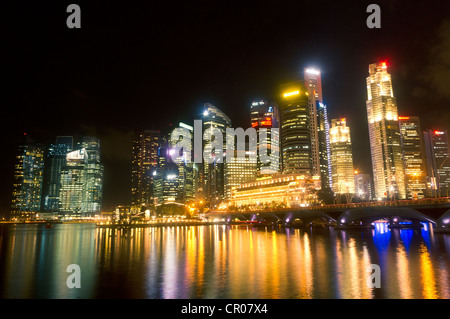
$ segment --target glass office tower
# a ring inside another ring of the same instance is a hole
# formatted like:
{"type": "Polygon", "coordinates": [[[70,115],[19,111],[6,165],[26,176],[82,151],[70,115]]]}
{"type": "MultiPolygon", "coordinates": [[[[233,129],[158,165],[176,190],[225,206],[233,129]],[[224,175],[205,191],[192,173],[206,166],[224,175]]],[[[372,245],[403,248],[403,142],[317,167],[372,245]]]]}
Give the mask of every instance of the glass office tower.
{"type": "Polygon", "coordinates": [[[450,182],[450,155],[447,130],[428,130],[424,132],[424,139],[427,158],[430,192],[429,196],[438,197],[449,196],[450,182]]]}
{"type": "Polygon", "coordinates": [[[311,149],[311,169],[313,175],[320,176],[322,188],[330,188],[332,183],[331,172],[329,134],[329,125],[327,112],[327,108],[323,101],[321,75],[320,70],[313,68],[306,68],[304,71],[304,79],[309,101],[310,121],[311,149]]]}
{"type": "Polygon", "coordinates": [[[132,144],[132,155],[131,190],[131,200],[133,208],[140,212],[141,209],[146,209],[147,206],[154,204],[155,195],[153,193],[154,172],[158,165],[158,151],[161,144],[161,135],[160,131],[148,130],[140,130],[135,133],[132,144]]]}
{"type": "Polygon", "coordinates": [[[292,82],[281,86],[281,94],[279,104],[280,120],[282,170],[284,174],[299,174],[312,175],[311,160],[311,142],[310,119],[310,112],[308,94],[304,82],[292,82]]]}
{"type": "Polygon", "coordinates": [[[387,66],[385,62],[369,64],[369,75],[366,80],[368,97],[366,103],[367,109],[369,133],[374,183],[375,198],[379,200],[386,198],[392,199],[397,198],[402,199],[406,199],[406,191],[404,173],[404,167],[396,99],[394,96],[391,79],[391,75],[387,71],[387,66]]]}
{"type": "Polygon", "coordinates": [[[42,187],[44,168],[44,155],[45,147],[41,144],[32,143],[28,141],[18,147],[18,152],[16,158],[16,163],[14,169],[14,175],[11,218],[21,220],[32,220],[36,218],[36,214],[40,212],[41,202],[42,187]]]}
{"type": "Polygon", "coordinates": [[[398,117],[402,142],[402,146],[405,169],[405,174],[407,197],[409,199],[420,199],[426,197],[427,193],[427,174],[425,149],[422,131],[419,117],[415,116],[400,116],[398,117]]]}
{"type": "Polygon", "coordinates": [[[257,174],[262,175],[270,175],[278,173],[280,170],[280,143],[279,130],[275,130],[279,128],[278,108],[276,104],[272,103],[270,104],[264,100],[257,100],[252,102],[251,107],[251,126],[256,129],[257,137],[257,174]],[[263,163],[261,156],[262,151],[267,153],[269,159],[269,163],[263,163]],[[266,129],[267,134],[261,134],[261,139],[260,136],[261,129],[266,129]]]}
{"type": "Polygon", "coordinates": [[[58,136],[55,144],[49,144],[45,158],[42,199],[41,210],[45,213],[53,213],[57,215],[60,208],[61,171],[63,166],[66,164],[66,156],[73,148],[73,137],[69,136],[58,136]]]}
{"type": "Polygon", "coordinates": [[[100,143],[98,139],[94,137],[83,137],[81,141],[77,144],[74,151],[67,153],[66,158],[66,164],[62,167],[61,176],[60,203],[61,206],[60,211],[64,217],[72,217],[76,218],[83,217],[90,217],[100,214],[103,195],[103,167],[100,156],[100,143]]]}
{"type": "Polygon", "coordinates": [[[331,156],[332,183],[334,192],[340,194],[355,194],[354,168],[353,163],[352,147],[350,133],[350,129],[347,125],[345,118],[331,120],[330,136],[331,156]]]}
{"type": "Polygon", "coordinates": [[[231,119],[222,111],[210,103],[205,103],[203,110],[203,128],[204,136],[203,143],[205,152],[213,155],[213,159],[212,163],[207,163],[203,158],[202,169],[203,176],[201,176],[203,193],[204,198],[210,203],[210,207],[212,208],[222,201],[225,197],[225,180],[224,182],[225,170],[224,163],[225,157],[220,158],[216,153],[218,150],[213,151],[213,143],[214,139],[212,134],[210,133],[217,129],[221,132],[223,140],[218,142],[223,143],[223,152],[225,155],[226,149],[226,129],[232,127],[231,119]]]}

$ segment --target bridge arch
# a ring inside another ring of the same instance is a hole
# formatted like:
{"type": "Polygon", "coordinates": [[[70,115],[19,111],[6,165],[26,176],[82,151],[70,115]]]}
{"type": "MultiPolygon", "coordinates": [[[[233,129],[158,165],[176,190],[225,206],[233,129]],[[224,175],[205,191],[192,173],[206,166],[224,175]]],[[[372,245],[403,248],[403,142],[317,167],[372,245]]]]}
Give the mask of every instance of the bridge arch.
{"type": "Polygon", "coordinates": [[[419,224],[422,222],[436,224],[434,220],[419,212],[413,209],[407,208],[381,207],[368,207],[364,208],[357,208],[344,211],[338,218],[338,223],[340,226],[365,225],[367,226],[378,220],[383,219],[389,222],[391,226],[400,225],[400,223],[408,221],[414,224],[419,224]]]}
{"type": "Polygon", "coordinates": [[[284,221],[285,225],[290,226],[296,226],[294,225],[303,226],[314,226],[319,225],[323,226],[332,225],[336,225],[336,220],[331,217],[327,214],[321,211],[297,211],[293,212],[285,214],[284,221]]]}
{"type": "Polygon", "coordinates": [[[437,221],[436,230],[439,231],[443,231],[450,232],[450,210],[449,208],[437,221]]]}

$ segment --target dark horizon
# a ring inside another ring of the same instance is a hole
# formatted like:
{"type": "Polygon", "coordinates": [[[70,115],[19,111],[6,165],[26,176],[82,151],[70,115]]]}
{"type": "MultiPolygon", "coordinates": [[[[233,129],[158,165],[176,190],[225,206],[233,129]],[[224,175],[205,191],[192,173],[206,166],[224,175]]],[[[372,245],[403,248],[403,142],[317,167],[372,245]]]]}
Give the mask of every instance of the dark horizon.
{"type": "Polygon", "coordinates": [[[178,4],[149,3],[105,4],[77,1],[81,8],[81,29],[67,29],[66,24],[66,8],[71,2],[64,1],[55,3],[6,4],[2,21],[2,37],[6,43],[0,54],[5,77],[1,126],[5,144],[0,169],[3,180],[0,199],[0,215],[9,214],[15,153],[24,133],[39,142],[52,143],[58,135],[82,136],[91,135],[100,138],[104,167],[104,210],[130,202],[131,133],[138,128],[165,130],[170,123],[187,122],[200,118],[203,103],[212,103],[227,114],[233,122],[233,127],[250,127],[249,107],[253,99],[273,99],[282,83],[300,79],[304,68],[312,66],[321,70],[324,101],[328,106],[329,118],[346,117],[351,130],[354,164],[361,172],[372,174],[366,111],[366,80],[369,64],[381,61],[387,61],[400,116],[420,116],[422,129],[449,129],[450,81],[450,30],[449,5],[441,2],[406,4],[400,1],[377,1],[381,8],[381,29],[368,29],[366,25],[368,2],[349,4],[306,1],[299,3],[266,2],[262,3],[216,2],[193,2],[178,4]]]}

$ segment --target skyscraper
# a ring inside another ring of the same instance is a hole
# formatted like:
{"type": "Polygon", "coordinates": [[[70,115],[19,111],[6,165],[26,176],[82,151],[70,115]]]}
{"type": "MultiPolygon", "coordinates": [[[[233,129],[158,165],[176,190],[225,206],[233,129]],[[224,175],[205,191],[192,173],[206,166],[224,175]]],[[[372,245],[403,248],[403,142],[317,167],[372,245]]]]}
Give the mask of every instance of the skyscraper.
{"type": "Polygon", "coordinates": [[[207,163],[204,159],[202,164],[203,168],[202,172],[203,196],[210,202],[210,206],[213,207],[225,198],[225,188],[224,175],[225,177],[224,157],[221,158],[218,153],[221,150],[213,149],[213,143],[214,139],[211,133],[216,129],[222,133],[222,141],[217,141],[223,146],[222,153],[226,153],[226,129],[232,127],[231,119],[222,111],[210,103],[205,103],[203,110],[203,130],[205,138],[204,139],[204,152],[212,155],[212,163],[207,163]]]}
{"type": "Polygon", "coordinates": [[[100,142],[98,138],[94,137],[83,137],[77,148],[85,149],[87,158],[85,162],[85,169],[86,173],[85,180],[85,192],[83,213],[87,215],[93,215],[101,213],[101,208],[103,197],[103,175],[104,169],[101,161],[100,142]]]}
{"type": "Polygon", "coordinates": [[[132,155],[131,190],[131,200],[133,208],[138,210],[154,203],[153,185],[154,171],[158,165],[158,150],[161,144],[161,131],[147,130],[136,131],[133,141],[132,150],[132,155]]]}
{"type": "Polygon", "coordinates": [[[409,199],[418,199],[426,197],[427,187],[427,174],[425,149],[419,117],[415,116],[399,116],[398,118],[400,127],[400,131],[402,139],[402,147],[404,160],[407,197],[409,199]]]}
{"type": "Polygon", "coordinates": [[[311,152],[311,166],[312,174],[321,177],[322,188],[329,188],[332,182],[330,168],[330,162],[329,158],[330,154],[328,117],[326,105],[323,102],[321,76],[321,71],[313,68],[306,68],[304,71],[304,77],[306,89],[308,94],[310,117],[311,152]]]}
{"type": "Polygon", "coordinates": [[[103,167],[100,156],[100,143],[98,139],[94,137],[83,137],[81,141],[77,145],[75,150],[66,154],[66,162],[61,171],[60,208],[60,213],[66,217],[87,217],[96,215],[101,213],[101,209],[103,194],[103,167]]]}
{"type": "Polygon", "coordinates": [[[398,118],[397,104],[393,92],[391,76],[387,71],[387,66],[385,62],[369,64],[369,75],[366,80],[368,98],[366,102],[367,110],[370,143],[373,171],[375,198],[379,200],[386,198],[395,198],[406,199],[406,194],[404,171],[404,167],[398,118]]]}
{"type": "Polygon", "coordinates": [[[238,152],[236,150],[231,154],[227,154],[225,165],[225,194],[226,199],[230,199],[232,194],[232,189],[242,184],[253,181],[255,180],[257,171],[257,163],[251,161],[250,151],[246,151],[246,157],[242,157],[238,156],[238,152]]]}
{"type": "Polygon", "coordinates": [[[355,194],[354,173],[352,147],[350,133],[350,129],[346,124],[346,118],[331,119],[330,137],[331,157],[332,185],[333,192],[340,194],[355,194]]]}
{"type": "Polygon", "coordinates": [[[16,158],[16,162],[14,171],[13,194],[11,216],[11,218],[16,218],[22,220],[27,220],[34,219],[40,210],[41,202],[42,185],[44,168],[44,153],[45,149],[44,145],[33,143],[28,141],[18,147],[18,152],[16,158]]]}
{"type": "Polygon", "coordinates": [[[355,195],[359,198],[364,201],[368,201],[372,200],[372,191],[371,178],[369,174],[367,174],[355,173],[354,177],[355,185],[355,195]]]}
{"type": "Polygon", "coordinates": [[[58,213],[60,206],[61,173],[63,167],[66,163],[66,154],[71,151],[73,147],[73,137],[69,136],[58,136],[55,144],[51,144],[48,148],[45,156],[45,160],[43,182],[42,201],[41,208],[43,213],[58,213]]]}
{"type": "Polygon", "coordinates": [[[447,130],[428,130],[424,132],[424,139],[427,158],[429,181],[430,179],[430,196],[436,197],[447,196],[449,195],[450,183],[450,156],[447,130]]]}
{"type": "Polygon", "coordinates": [[[282,168],[284,174],[301,174],[312,175],[311,162],[311,142],[310,119],[310,113],[308,93],[303,82],[293,82],[281,86],[281,93],[279,105],[280,119],[281,148],[282,168]]]}
{"type": "Polygon", "coordinates": [[[331,189],[332,187],[331,160],[330,136],[328,116],[327,113],[327,106],[321,102],[317,101],[316,105],[317,111],[317,133],[318,141],[317,139],[319,154],[319,171],[321,182],[321,187],[331,189]]]}
{"type": "Polygon", "coordinates": [[[180,188],[180,177],[179,166],[170,159],[173,151],[168,141],[163,141],[158,150],[158,165],[152,169],[152,173],[153,195],[155,204],[163,204],[176,202],[180,202],[180,189],[182,192],[182,184],[180,188]]]}
{"type": "Polygon", "coordinates": [[[271,130],[279,128],[278,110],[275,104],[270,104],[266,101],[262,100],[252,101],[251,108],[251,126],[256,129],[257,135],[257,174],[264,175],[277,173],[280,169],[279,130],[271,130]],[[269,163],[263,163],[261,159],[261,152],[266,151],[267,149],[267,154],[270,159],[269,163]],[[260,133],[261,129],[267,129],[267,133],[266,136],[260,139],[260,133]],[[276,143],[272,143],[273,140],[276,143]]]}

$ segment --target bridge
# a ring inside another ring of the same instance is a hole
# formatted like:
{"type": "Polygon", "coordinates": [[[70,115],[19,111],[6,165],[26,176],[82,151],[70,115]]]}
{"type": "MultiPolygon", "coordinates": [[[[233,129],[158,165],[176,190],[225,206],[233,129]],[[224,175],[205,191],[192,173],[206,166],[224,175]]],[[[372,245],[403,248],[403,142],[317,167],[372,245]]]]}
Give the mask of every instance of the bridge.
{"type": "Polygon", "coordinates": [[[441,229],[450,231],[450,197],[432,198],[417,200],[404,200],[328,205],[288,208],[267,209],[249,209],[241,211],[237,211],[217,210],[208,212],[205,217],[210,221],[219,221],[229,223],[260,223],[265,224],[269,223],[287,226],[331,226],[344,228],[359,227],[371,227],[372,223],[376,221],[387,222],[390,227],[396,227],[400,228],[409,227],[421,227],[421,223],[430,223],[437,226],[441,229]]]}

